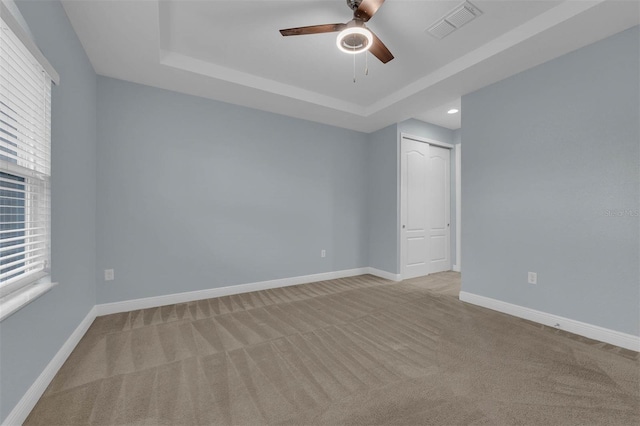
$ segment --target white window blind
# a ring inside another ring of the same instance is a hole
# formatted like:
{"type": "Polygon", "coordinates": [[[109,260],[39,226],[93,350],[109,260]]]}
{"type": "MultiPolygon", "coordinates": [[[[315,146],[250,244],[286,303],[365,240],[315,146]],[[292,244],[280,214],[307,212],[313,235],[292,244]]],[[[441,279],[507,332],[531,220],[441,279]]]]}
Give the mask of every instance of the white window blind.
{"type": "Polygon", "coordinates": [[[4,20],[0,18],[0,298],[35,282],[49,272],[50,258],[50,184],[51,164],[50,157],[51,135],[51,78],[39,62],[4,20]]]}

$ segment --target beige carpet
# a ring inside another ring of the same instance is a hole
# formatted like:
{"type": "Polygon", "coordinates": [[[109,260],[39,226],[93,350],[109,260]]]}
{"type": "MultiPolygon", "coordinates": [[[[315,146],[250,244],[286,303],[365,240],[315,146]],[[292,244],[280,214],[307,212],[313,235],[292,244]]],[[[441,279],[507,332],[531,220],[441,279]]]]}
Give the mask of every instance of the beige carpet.
{"type": "Polygon", "coordinates": [[[444,273],[396,284],[368,275],[98,317],[27,419],[27,425],[113,424],[160,425],[233,424],[242,425],[275,424],[304,425],[308,424],[399,425],[425,424],[640,425],[639,354],[582,338],[458,301],[459,273],[444,273]]]}

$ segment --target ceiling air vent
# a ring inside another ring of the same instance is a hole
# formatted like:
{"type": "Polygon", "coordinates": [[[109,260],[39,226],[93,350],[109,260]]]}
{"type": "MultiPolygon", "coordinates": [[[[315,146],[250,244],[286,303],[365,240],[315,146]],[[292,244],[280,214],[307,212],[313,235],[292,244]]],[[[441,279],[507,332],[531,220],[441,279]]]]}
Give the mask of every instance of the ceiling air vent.
{"type": "Polygon", "coordinates": [[[456,30],[456,27],[451,24],[445,20],[441,20],[432,26],[427,30],[430,34],[439,39],[443,38],[447,35],[456,30]]]}
{"type": "Polygon", "coordinates": [[[448,35],[482,14],[482,11],[468,1],[466,1],[454,9],[427,29],[428,33],[438,39],[441,39],[448,35]]]}

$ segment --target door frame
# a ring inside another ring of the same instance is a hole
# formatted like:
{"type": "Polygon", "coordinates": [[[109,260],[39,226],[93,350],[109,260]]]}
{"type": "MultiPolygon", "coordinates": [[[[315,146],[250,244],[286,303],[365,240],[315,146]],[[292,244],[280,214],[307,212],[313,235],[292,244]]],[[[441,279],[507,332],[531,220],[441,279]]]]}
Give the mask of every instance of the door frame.
{"type": "MultiPolygon", "coordinates": [[[[402,185],[403,181],[402,164],[402,143],[404,139],[425,143],[450,150],[450,169],[455,164],[456,156],[456,145],[451,144],[432,139],[417,136],[401,132],[398,141],[397,148],[398,152],[397,156],[398,160],[397,193],[397,240],[400,280],[404,279],[405,271],[405,263],[406,255],[402,238],[402,219],[404,216],[404,205],[402,197],[402,185]]],[[[456,212],[450,211],[450,219],[457,219],[460,206],[456,201],[456,212]]],[[[450,182],[450,185],[457,185],[458,169],[456,167],[456,182],[450,182]]],[[[456,243],[458,242],[459,229],[456,225],[456,243]]],[[[456,257],[460,246],[456,245],[456,257]]],[[[451,249],[451,231],[449,236],[450,242],[449,246],[451,249]]],[[[458,196],[457,186],[455,196],[458,196]]],[[[459,263],[457,256],[456,263],[459,263]]]]}
{"type": "Polygon", "coordinates": [[[457,272],[461,272],[461,197],[461,148],[462,148],[461,144],[455,144],[455,191],[456,207],[455,211],[456,219],[456,262],[453,266],[453,270],[457,272]]]}

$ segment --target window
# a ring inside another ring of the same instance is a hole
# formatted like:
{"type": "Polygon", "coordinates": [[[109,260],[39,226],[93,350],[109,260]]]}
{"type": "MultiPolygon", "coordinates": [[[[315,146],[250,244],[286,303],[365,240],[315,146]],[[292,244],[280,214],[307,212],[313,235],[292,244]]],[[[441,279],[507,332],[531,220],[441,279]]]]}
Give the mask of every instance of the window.
{"type": "Polygon", "coordinates": [[[50,187],[51,164],[50,157],[51,133],[51,88],[52,78],[46,69],[51,65],[43,66],[41,53],[36,49],[34,57],[34,46],[24,43],[24,36],[17,35],[15,22],[4,13],[0,23],[0,303],[1,308],[0,319],[7,316],[7,300],[27,292],[30,286],[49,274],[50,262],[50,187]]]}

